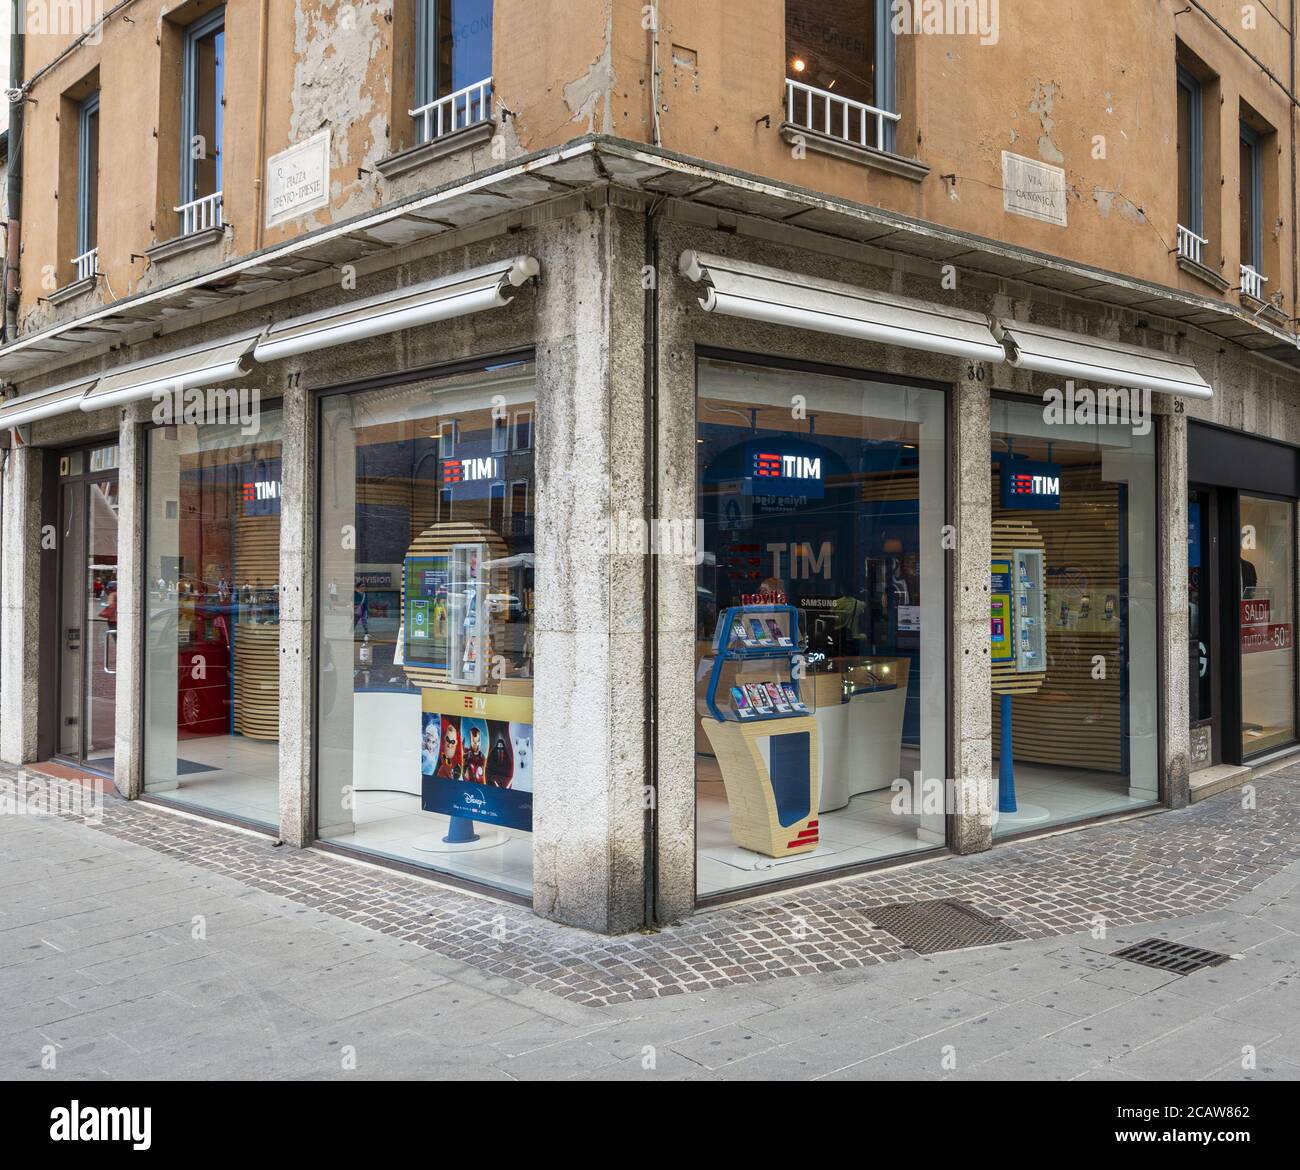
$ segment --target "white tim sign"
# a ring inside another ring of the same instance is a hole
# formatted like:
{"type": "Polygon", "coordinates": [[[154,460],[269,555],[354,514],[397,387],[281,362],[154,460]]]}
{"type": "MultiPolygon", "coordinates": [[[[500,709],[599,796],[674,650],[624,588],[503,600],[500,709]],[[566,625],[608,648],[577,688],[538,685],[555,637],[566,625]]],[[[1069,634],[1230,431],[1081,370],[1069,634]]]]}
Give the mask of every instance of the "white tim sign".
{"type": "Polygon", "coordinates": [[[1002,151],[1002,167],[1005,211],[1061,226],[1067,226],[1066,181],[1064,169],[1032,159],[1002,151]]]}
{"type": "Polygon", "coordinates": [[[273,227],[329,203],[329,179],[330,133],[327,129],[269,158],[267,162],[266,193],[266,227],[273,227]]]}

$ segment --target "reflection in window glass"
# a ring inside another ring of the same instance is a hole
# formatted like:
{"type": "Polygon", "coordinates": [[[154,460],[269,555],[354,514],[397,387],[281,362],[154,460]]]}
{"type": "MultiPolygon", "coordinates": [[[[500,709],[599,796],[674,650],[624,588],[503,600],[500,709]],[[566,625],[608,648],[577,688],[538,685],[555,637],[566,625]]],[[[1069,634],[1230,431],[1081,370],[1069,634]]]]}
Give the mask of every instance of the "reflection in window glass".
{"type": "Polygon", "coordinates": [[[185,425],[156,428],[148,432],[145,790],[154,794],[237,818],[273,826],[278,825],[280,476],[281,472],[280,410],[262,410],[257,435],[242,435],[239,425],[185,425]]]}
{"type": "Polygon", "coordinates": [[[497,426],[501,413],[533,408],[533,364],[518,362],[486,371],[325,398],[321,404],[317,778],[318,836],[327,841],[530,895],[532,880],[533,519],[530,506],[534,451],[512,442],[519,430],[497,426]]]}
{"type": "Polygon", "coordinates": [[[946,495],[945,396],[938,390],[706,360],[698,368],[697,474],[704,543],[697,585],[696,742],[698,893],[705,896],[937,846],[946,841],[942,781],[946,774],[946,575],[941,539],[946,495]],[[931,806],[891,807],[894,781],[921,775],[941,789],[931,806]],[[793,395],[807,406],[792,418],[793,395]]]}
{"type": "MultiPolygon", "coordinates": [[[[1016,812],[1000,811],[994,831],[1001,834],[1100,815],[1155,802],[1158,794],[1157,719],[1157,528],[1154,430],[1138,435],[1131,426],[1045,422],[1041,404],[995,400],[992,409],[992,508],[995,549],[1007,549],[1001,580],[1015,583],[1000,602],[1009,612],[1000,616],[995,587],[992,640],[996,681],[1000,623],[1009,620],[1007,661],[1037,681],[1012,697],[1013,774],[1016,812]],[[1017,463],[1026,465],[1003,492],[1003,478],[1012,476],[1017,463]]],[[[992,709],[995,776],[1001,770],[1002,702],[995,694],[992,709]]]]}
{"type": "Polygon", "coordinates": [[[1295,547],[1294,503],[1287,501],[1240,495],[1241,552],[1240,583],[1242,754],[1248,757],[1295,741],[1295,653],[1293,644],[1295,547]]]}

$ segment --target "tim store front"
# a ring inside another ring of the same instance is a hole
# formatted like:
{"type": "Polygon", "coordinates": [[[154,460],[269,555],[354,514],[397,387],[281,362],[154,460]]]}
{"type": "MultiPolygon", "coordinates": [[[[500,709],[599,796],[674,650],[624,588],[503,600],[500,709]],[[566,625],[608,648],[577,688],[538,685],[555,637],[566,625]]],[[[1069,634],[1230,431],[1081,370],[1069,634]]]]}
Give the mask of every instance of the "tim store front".
{"type": "MultiPolygon", "coordinates": [[[[706,257],[688,291],[710,288],[687,325],[712,322],[736,290],[789,299],[787,313],[830,305],[893,344],[889,374],[810,341],[817,333],[765,322],[772,348],[726,349],[692,337],[691,395],[676,405],[693,417],[694,499],[704,539],[694,576],[693,698],[673,717],[691,728],[694,771],[657,776],[662,798],[689,784],[695,811],[693,896],[707,904],[779,882],[806,881],[956,848],[950,807],[922,800],[919,783],[952,776],[959,592],[951,533],[959,497],[987,540],[988,672],[982,695],[992,732],[994,839],[1155,807],[1161,802],[1158,417],[1122,422],[1049,420],[1039,394],[987,392],[979,460],[956,466],[964,384],[903,373],[927,329],[997,363],[1009,357],[986,318],[748,266],[742,274],[706,257]]],[[[142,396],[117,437],[48,446],[46,500],[83,498],[100,535],[60,562],[59,595],[72,599],[41,638],[83,658],[56,676],[103,718],[106,695],[117,696],[116,736],[47,752],[111,773],[127,727],[139,727],[140,796],[280,834],[295,800],[309,808],[308,842],[531,900],[534,887],[535,794],[582,779],[535,766],[549,729],[534,713],[541,686],[576,687],[538,667],[547,560],[538,533],[565,529],[537,507],[546,465],[546,360],[523,345],[260,402],[257,423],[150,420],[142,396]],[[138,611],[139,671],[115,682],[130,609],[138,611]],[[124,537],[123,509],[141,520],[138,551],[124,537]],[[300,727],[284,721],[299,694],[306,705],[300,727]],[[301,598],[286,570],[312,585],[301,598]]],[[[1257,485],[1237,507],[1273,509],[1258,525],[1271,552],[1248,558],[1257,575],[1248,601],[1269,601],[1269,626],[1286,625],[1294,587],[1294,506],[1257,485]]],[[[1017,357],[1052,346],[1098,358],[1093,339],[1012,322],[1017,357]]],[[[210,345],[251,375],[272,332],[210,345]]],[[[161,375],[221,385],[192,353],[161,375]]],[[[1152,359],[1152,351],[1111,347],[1117,380],[1152,359]]],[[[1169,360],[1185,393],[1209,392],[1187,363],[1169,360]]],[[[10,424],[41,405],[14,399],[0,409],[0,423],[10,424]]],[[[1247,692],[1258,668],[1242,674],[1245,722],[1266,724],[1247,692]]],[[[53,396],[65,409],[88,394],[84,381],[53,396]]],[[[313,328],[309,318],[276,325],[280,338],[313,328]]],[[[466,274],[429,284],[429,304],[466,274]]],[[[1295,732],[1282,711],[1264,734],[1295,732]]]]}

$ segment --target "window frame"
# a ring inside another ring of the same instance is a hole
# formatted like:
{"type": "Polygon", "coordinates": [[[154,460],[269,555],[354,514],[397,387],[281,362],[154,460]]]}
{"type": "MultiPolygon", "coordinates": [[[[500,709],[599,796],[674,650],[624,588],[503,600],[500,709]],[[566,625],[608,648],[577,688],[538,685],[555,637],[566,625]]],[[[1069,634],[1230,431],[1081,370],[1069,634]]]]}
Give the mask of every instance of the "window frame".
{"type": "MultiPolygon", "coordinates": [[[[1241,257],[1240,263],[1250,267],[1261,276],[1265,275],[1263,267],[1263,236],[1262,231],[1263,209],[1262,170],[1262,136],[1244,120],[1239,125],[1239,142],[1247,147],[1250,160],[1250,258],[1241,257]]],[[[1244,192],[1239,192],[1239,199],[1244,200],[1244,192]]],[[[1239,176],[1239,187],[1242,176],[1239,176]]]]}
{"type": "MultiPolygon", "coordinates": [[[[196,159],[192,157],[191,150],[197,127],[198,101],[196,58],[198,42],[219,29],[223,34],[223,59],[225,55],[224,35],[226,23],[226,9],[224,5],[185,27],[182,60],[180,170],[180,205],[195,202],[196,159]]],[[[224,143],[225,59],[221,63],[221,91],[218,98],[215,143],[209,144],[211,155],[217,159],[218,178],[217,192],[223,191],[224,179],[222,165],[224,143]]]]}
{"type": "Polygon", "coordinates": [[[1203,168],[1204,163],[1203,87],[1199,79],[1181,63],[1176,65],[1176,87],[1189,95],[1189,141],[1186,145],[1188,154],[1187,162],[1189,189],[1188,195],[1189,217],[1192,222],[1180,225],[1204,238],[1203,168]]]}
{"type": "MultiPolygon", "coordinates": [[[[100,90],[96,89],[78,105],[78,177],[77,200],[77,257],[83,256],[98,245],[97,237],[98,203],[96,199],[95,224],[91,223],[90,211],[92,184],[97,194],[98,166],[98,140],[96,144],[95,175],[91,174],[91,159],[89,126],[91,117],[99,118],[101,108],[100,90]]],[[[95,135],[99,139],[99,123],[97,119],[95,135]]]]}
{"type": "MultiPolygon", "coordinates": [[[[899,114],[897,96],[897,46],[892,17],[892,6],[880,0],[874,0],[876,30],[875,35],[875,58],[873,65],[875,80],[875,96],[877,107],[893,114],[899,114]]],[[[896,154],[897,122],[884,118],[883,139],[884,150],[896,154]]]]}

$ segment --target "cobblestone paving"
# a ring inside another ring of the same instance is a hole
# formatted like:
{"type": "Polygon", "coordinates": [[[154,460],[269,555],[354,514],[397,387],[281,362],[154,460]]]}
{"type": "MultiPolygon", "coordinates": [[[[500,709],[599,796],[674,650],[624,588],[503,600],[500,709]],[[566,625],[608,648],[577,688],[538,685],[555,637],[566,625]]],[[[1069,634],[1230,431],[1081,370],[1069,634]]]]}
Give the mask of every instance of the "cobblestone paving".
{"type": "MultiPolygon", "coordinates": [[[[265,839],[111,797],[98,830],[404,941],[483,971],[586,1005],[601,1006],[793,977],[857,969],[898,959],[913,952],[867,919],[864,910],[882,903],[961,897],[1032,939],[1085,931],[1100,914],[1112,928],[1212,911],[1228,905],[1300,857],[1300,768],[1291,768],[1255,782],[1256,808],[1244,809],[1241,791],[1229,791],[1189,808],[1007,846],[974,856],[946,858],[862,875],[696,915],[682,925],[611,939],[545,922],[522,907],[500,904],[394,872],[362,866],[323,852],[279,847],[265,839]]],[[[73,783],[38,777],[45,784],[73,783]]]]}

